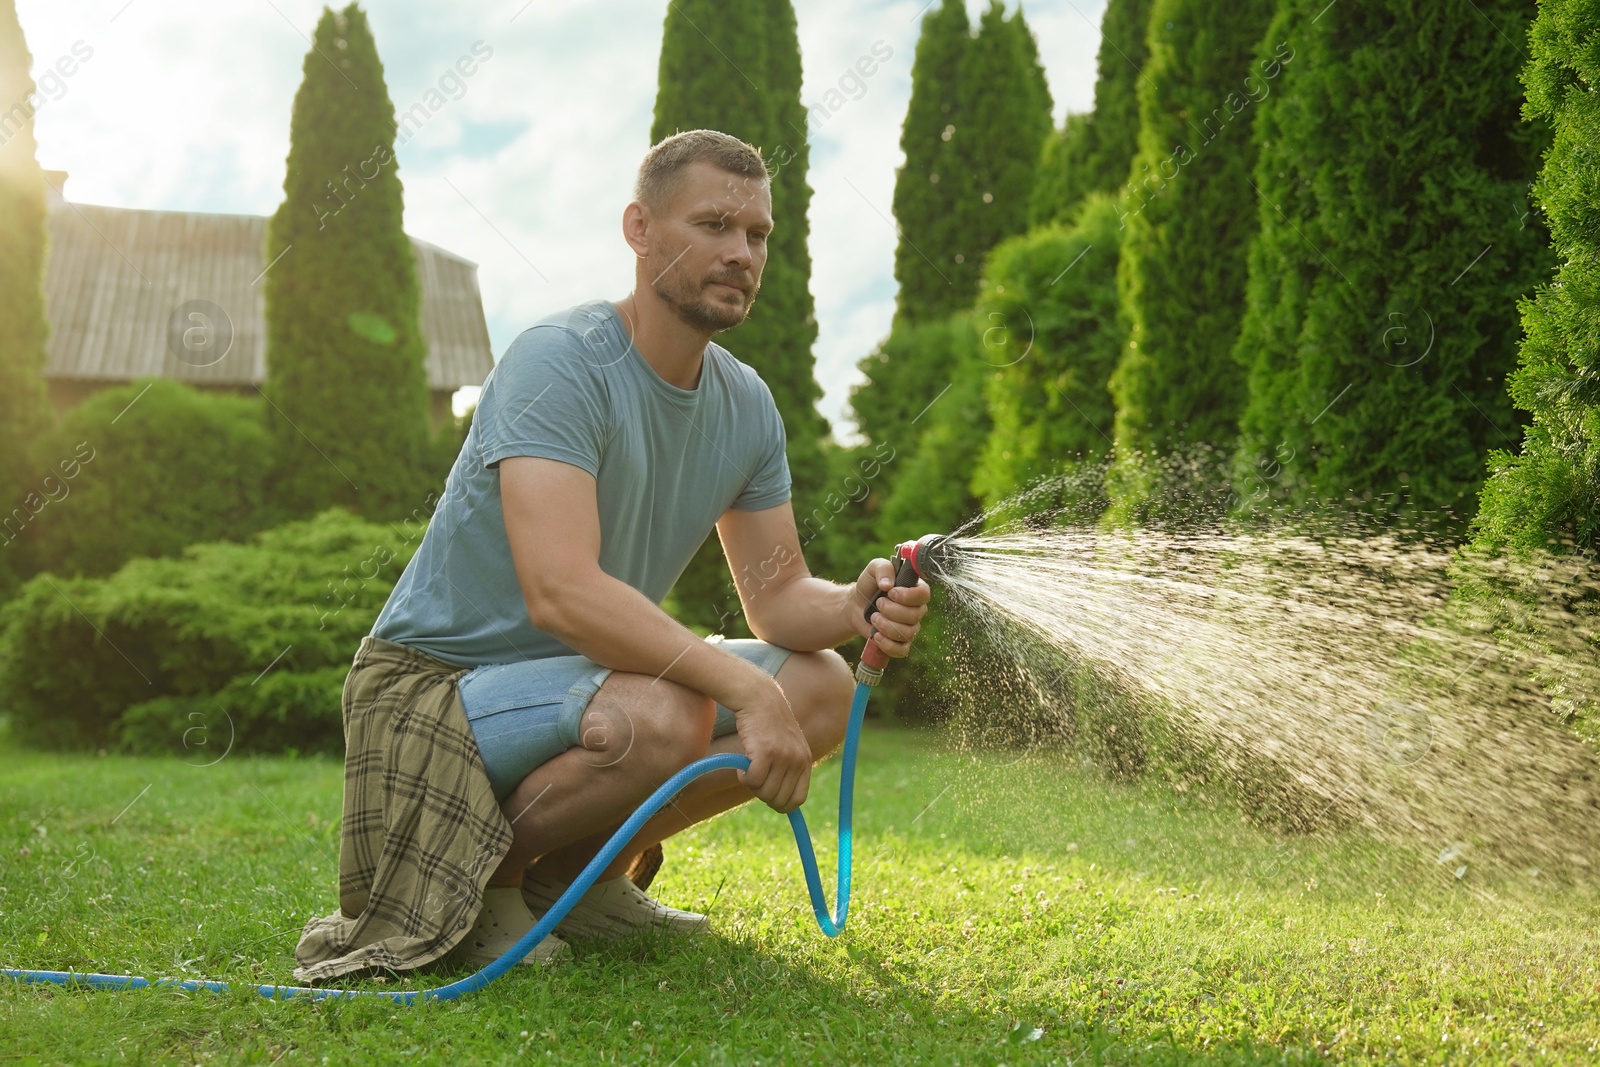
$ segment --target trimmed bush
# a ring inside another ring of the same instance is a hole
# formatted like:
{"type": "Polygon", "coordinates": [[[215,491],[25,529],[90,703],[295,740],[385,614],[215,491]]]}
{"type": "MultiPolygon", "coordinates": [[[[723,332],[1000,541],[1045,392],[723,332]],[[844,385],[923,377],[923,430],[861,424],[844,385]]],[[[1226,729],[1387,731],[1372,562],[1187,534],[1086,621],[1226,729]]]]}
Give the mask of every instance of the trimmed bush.
{"type": "Polygon", "coordinates": [[[341,682],[361,638],[367,633],[425,530],[425,516],[392,526],[365,522],[338,508],[265,532],[246,544],[220,542],[191,546],[177,559],[135,559],[107,578],[34,577],[0,612],[0,705],[11,711],[13,735],[28,743],[51,748],[114,748],[185,753],[191,760],[214,759],[226,742],[233,750],[342,752],[343,739],[340,703],[341,682]]]}
{"type": "Polygon", "coordinates": [[[260,398],[201,392],[172,380],[153,379],[96,393],[70,412],[40,446],[41,455],[54,461],[46,499],[23,533],[36,569],[71,575],[105,575],[139,556],[172,556],[190,544],[219,540],[241,540],[258,531],[266,520],[265,484],[271,468],[271,439],[264,423],[260,398]]]}

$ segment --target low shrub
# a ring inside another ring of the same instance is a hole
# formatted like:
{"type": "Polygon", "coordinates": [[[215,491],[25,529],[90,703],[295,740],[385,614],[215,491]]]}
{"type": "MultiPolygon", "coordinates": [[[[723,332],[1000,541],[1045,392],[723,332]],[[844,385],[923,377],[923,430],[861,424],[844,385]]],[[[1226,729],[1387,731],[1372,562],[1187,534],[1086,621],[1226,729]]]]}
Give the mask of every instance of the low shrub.
{"type": "Polygon", "coordinates": [[[138,556],[174,556],[188,545],[221,539],[243,540],[267,525],[265,481],[271,462],[271,442],[263,421],[259,398],[202,392],[172,380],[154,379],[98,392],[69,412],[39,446],[38,453],[53,465],[42,481],[44,495],[18,540],[33,570],[75,575],[106,575],[138,556]]]}
{"type": "Polygon", "coordinates": [[[333,508],[317,516],[265,531],[246,543],[214,542],[188,547],[180,558],[135,559],[105,578],[63,578],[40,573],[0,610],[0,703],[10,711],[14,737],[42,747],[181,752],[207,761],[227,746],[248,751],[343,751],[340,691],[349,662],[421,539],[423,523],[381,525],[333,508]]]}

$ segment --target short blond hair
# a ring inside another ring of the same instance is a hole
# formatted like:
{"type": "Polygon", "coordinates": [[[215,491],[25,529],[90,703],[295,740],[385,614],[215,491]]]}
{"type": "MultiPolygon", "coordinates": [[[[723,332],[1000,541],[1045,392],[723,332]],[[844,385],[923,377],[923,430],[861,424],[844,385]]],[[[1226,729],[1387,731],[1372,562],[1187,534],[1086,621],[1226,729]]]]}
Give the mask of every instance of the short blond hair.
{"type": "Polygon", "coordinates": [[[651,148],[640,164],[634,192],[635,199],[656,211],[663,210],[681,185],[684,169],[696,162],[709,162],[725,171],[766,182],[770,182],[770,172],[758,149],[740,139],[716,130],[698,129],[676,133],[663,139],[651,148]]]}

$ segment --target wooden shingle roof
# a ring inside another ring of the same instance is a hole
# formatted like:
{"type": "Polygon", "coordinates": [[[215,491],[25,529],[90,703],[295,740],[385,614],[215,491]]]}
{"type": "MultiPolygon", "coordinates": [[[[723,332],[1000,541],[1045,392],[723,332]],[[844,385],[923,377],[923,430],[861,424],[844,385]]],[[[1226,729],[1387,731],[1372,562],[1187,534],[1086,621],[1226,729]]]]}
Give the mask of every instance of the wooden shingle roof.
{"type": "MultiPolygon", "coordinates": [[[[48,218],[49,243],[44,284],[50,331],[45,377],[98,381],[122,381],[157,375],[201,385],[230,386],[261,384],[267,371],[264,296],[266,217],[119,208],[75,203],[51,196],[48,218]],[[233,336],[226,355],[214,361],[197,358],[169,340],[169,330],[181,329],[188,316],[179,307],[200,300],[224,310],[233,336]]],[[[426,370],[430,391],[481,385],[494,363],[473,263],[412,237],[422,298],[421,329],[427,345],[426,370]]]]}

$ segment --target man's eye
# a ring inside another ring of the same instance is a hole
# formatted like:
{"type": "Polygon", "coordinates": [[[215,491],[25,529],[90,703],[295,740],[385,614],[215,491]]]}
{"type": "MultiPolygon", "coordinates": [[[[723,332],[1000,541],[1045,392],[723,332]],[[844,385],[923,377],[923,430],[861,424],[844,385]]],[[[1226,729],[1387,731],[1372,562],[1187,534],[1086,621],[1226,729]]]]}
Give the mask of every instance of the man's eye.
{"type": "Polygon", "coordinates": [[[720,230],[724,228],[724,223],[720,220],[709,220],[704,224],[716,230],[720,230]]]}

